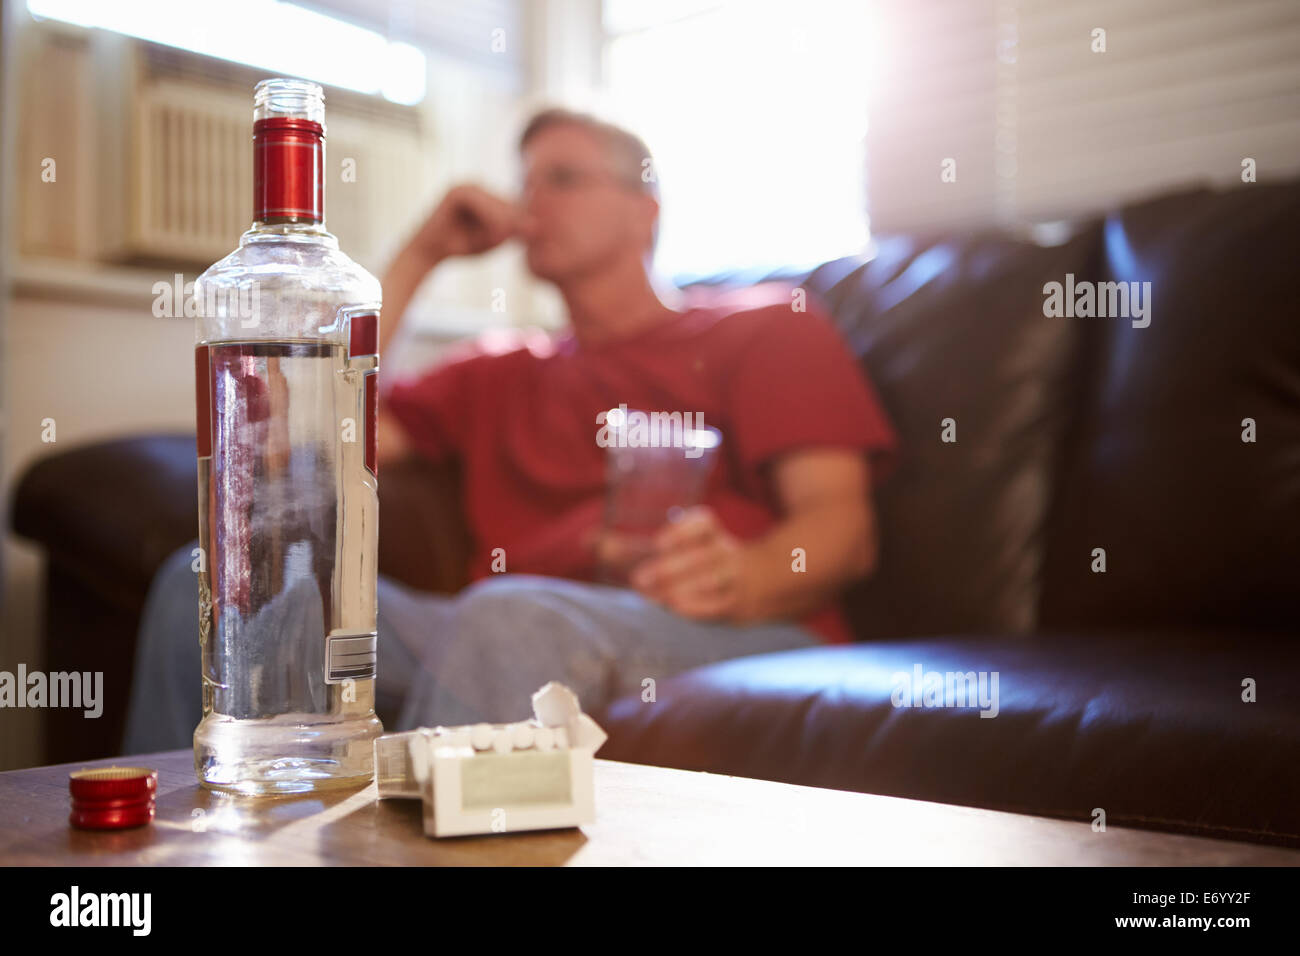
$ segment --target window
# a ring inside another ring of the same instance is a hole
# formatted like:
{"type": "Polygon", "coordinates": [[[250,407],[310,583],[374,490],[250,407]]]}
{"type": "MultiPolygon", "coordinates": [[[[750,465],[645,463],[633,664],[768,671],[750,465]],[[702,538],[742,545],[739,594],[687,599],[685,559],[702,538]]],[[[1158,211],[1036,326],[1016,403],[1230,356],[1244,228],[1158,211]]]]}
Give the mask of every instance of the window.
{"type": "Polygon", "coordinates": [[[657,265],[664,274],[680,278],[727,270],[811,266],[828,259],[864,251],[868,236],[864,145],[867,115],[867,5],[866,0],[797,0],[665,0],[652,4],[626,0],[604,0],[606,109],[610,116],[643,136],[653,154],[663,201],[657,265]]]}

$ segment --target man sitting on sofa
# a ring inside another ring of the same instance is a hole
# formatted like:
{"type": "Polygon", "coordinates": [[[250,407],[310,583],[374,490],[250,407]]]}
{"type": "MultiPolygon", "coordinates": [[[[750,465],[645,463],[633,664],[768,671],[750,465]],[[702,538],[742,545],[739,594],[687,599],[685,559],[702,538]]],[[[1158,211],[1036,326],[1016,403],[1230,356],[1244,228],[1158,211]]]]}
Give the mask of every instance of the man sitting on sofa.
{"type": "MultiPolygon", "coordinates": [[[[420,375],[380,381],[379,462],[409,454],[461,459],[466,513],[477,551],[468,570],[472,584],[455,597],[418,592],[380,576],[377,710],[400,717],[389,730],[526,717],[531,693],[550,679],[569,684],[589,711],[676,672],[721,659],[850,639],[835,601],[844,586],[870,573],[877,557],[870,484],[895,448],[893,429],[839,335],[823,315],[792,300],[762,308],[678,307],[656,289],[651,267],[660,205],[647,151],[640,138],[583,114],[551,109],[532,118],[519,140],[525,175],[521,199],[513,203],[469,184],[452,189],[393,262],[383,280],[385,317],[380,354],[391,355],[403,313],[426,274],[450,257],[481,254],[511,239],[523,242],[530,272],[558,287],[571,327],[558,337],[521,333],[510,343],[494,335],[420,375]],[[602,561],[618,563],[626,542],[602,529],[607,451],[597,441],[601,411],[619,407],[675,414],[718,427],[724,437],[703,502],[667,521],[622,588],[591,582],[602,561]]],[[[153,583],[142,623],[135,688],[127,733],[126,752],[185,746],[198,720],[195,584],[189,544],[168,560],[153,583]]]]}

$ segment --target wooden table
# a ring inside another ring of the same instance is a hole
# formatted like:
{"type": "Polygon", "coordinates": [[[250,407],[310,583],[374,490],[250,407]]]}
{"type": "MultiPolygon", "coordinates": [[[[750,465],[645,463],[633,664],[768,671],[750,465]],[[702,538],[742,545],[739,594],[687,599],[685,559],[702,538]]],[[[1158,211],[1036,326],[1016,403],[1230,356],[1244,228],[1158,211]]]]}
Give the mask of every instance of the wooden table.
{"type": "Polygon", "coordinates": [[[316,796],[253,798],[214,793],[197,785],[191,750],[0,773],[0,864],[9,865],[630,865],[1092,865],[1300,865],[1300,851],[1122,828],[1096,832],[1083,823],[601,760],[596,760],[596,824],[576,829],[433,840],[423,835],[419,800],[376,800],[374,786],[316,796]],[[150,766],[159,772],[156,819],[150,826],[124,831],[82,831],[69,827],[68,773],[73,769],[114,764],[150,766]]]}

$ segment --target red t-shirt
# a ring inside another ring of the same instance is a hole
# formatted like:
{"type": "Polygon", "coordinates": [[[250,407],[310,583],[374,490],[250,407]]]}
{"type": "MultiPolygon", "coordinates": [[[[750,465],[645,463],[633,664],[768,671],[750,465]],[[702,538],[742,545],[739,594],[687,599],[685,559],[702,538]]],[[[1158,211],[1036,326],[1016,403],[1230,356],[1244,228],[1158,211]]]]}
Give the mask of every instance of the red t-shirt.
{"type": "MultiPolygon", "coordinates": [[[[380,401],[402,425],[416,451],[432,459],[454,454],[463,459],[467,517],[475,548],[468,574],[471,580],[490,574],[493,549],[504,548],[508,571],[590,580],[596,572],[590,548],[581,544],[603,520],[607,449],[597,443],[597,413],[623,405],[633,410],[702,413],[704,424],[718,428],[724,436],[704,499],[731,533],[743,540],[757,537],[779,520],[779,507],[764,466],[783,453],[814,446],[857,448],[873,455],[873,479],[891,469],[896,435],[871,388],[834,327],[818,311],[795,312],[786,304],[738,311],[721,308],[694,308],[633,335],[595,346],[580,345],[570,331],[554,337],[536,330],[487,333],[430,371],[383,383],[380,401]]],[[[838,607],[832,605],[800,622],[832,644],[852,640],[838,607]]]]}

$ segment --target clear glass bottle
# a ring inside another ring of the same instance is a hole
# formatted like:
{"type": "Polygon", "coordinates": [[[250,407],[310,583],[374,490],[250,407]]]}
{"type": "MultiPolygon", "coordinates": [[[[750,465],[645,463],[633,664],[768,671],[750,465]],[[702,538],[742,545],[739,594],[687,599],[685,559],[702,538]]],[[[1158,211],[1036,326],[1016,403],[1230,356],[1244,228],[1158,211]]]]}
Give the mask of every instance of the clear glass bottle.
{"type": "Polygon", "coordinates": [[[194,735],[196,773],[204,787],[250,794],[290,793],[367,784],[373,777],[372,740],[384,731],[374,712],[378,500],[376,466],[377,339],[381,289],[376,279],[346,256],[324,226],[324,94],[316,83],[274,78],[257,84],[254,105],[254,221],[236,250],[206,270],[195,283],[197,306],[196,372],[201,569],[199,574],[203,717],[194,735]]]}

